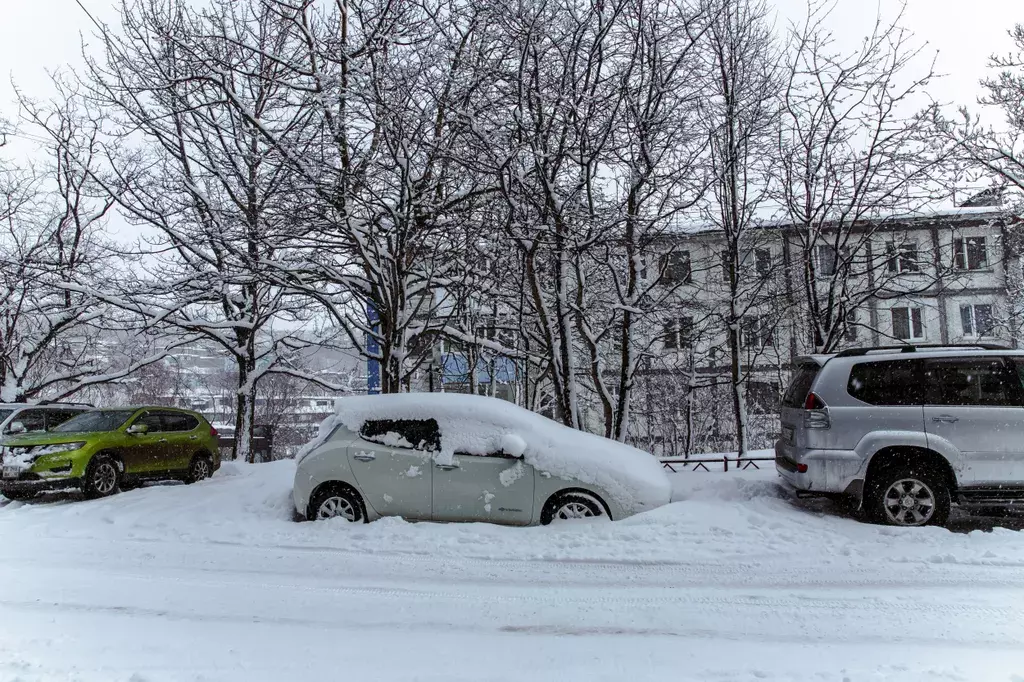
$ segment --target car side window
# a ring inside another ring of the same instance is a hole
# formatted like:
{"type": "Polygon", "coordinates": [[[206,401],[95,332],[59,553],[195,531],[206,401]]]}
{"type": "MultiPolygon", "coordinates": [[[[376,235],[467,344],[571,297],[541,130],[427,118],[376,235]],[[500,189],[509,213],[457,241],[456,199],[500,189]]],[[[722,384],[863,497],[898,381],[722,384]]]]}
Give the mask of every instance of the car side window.
{"type": "Polygon", "coordinates": [[[475,453],[461,452],[456,452],[455,456],[477,457],[514,460],[522,459],[520,457],[506,453],[500,450],[494,451],[481,455],[475,453]]]}
{"type": "Polygon", "coordinates": [[[922,405],[924,400],[921,390],[920,365],[917,360],[896,360],[856,363],[851,369],[847,389],[850,396],[872,405],[903,406],[922,405]]]}
{"type": "Polygon", "coordinates": [[[393,447],[422,450],[432,452],[440,450],[440,434],[438,425],[435,419],[419,420],[398,419],[394,420],[367,420],[360,429],[360,436],[367,441],[393,447]]]}
{"type": "Polygon", "coordinates": [[[163,412],[161,415],[164,425],[164,431],[183,432],[194,430],[198,425],[198,420],[194,417],[185,413],[169,412],[163,412]]]}
{"type": "Polygon", "coordinates": [[[965,406],[1021,406],[1019,380],[1002,358],[936,358],[924,360],[924,374],[928,391],[928,405],[965,406]]]}
{"type": "Polygon", "coordinates": [[[76,416],[82,412],[81,410],[51,410],[46,412],[46,429],[50,430],[76,416]]]}
{"type": "Polygon", "coordinates": [[[147,426],[148,432],[150,433],[163,431],[164,429],[160,413],[156,411],[147,411],[135,420],[134,424],[141,424],[147,426]]]}
{"type": "Polygon", "coordinates": [[[35,409],[27,409],[16,413],[11,419],[9,423],[21,422],[25,428],[26,432],[41,432],[46,430],[46,419],[45,410],[35,409]]]}

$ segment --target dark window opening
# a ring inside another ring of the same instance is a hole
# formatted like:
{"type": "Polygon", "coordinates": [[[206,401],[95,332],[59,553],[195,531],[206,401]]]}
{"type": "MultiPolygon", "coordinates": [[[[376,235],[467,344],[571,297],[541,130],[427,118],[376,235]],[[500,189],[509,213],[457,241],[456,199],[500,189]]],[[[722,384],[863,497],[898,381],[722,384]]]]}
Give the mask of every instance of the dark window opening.
{"type": "Polygon", "coordinates": [[[359,434],[368,441],[394,447],[423,450],[432,452],[440,450],[440,436],[438,424],[434,419],[419,420],[401,419],[394,420],[369,420],[364,423],[359,434]]]}

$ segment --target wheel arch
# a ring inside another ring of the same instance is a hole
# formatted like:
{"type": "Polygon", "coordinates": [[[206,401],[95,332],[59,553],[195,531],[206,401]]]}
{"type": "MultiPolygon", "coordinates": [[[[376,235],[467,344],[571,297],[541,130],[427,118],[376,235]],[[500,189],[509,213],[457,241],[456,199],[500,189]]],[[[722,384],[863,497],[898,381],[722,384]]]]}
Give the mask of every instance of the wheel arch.
{"type": "Polygon", "coordinates": [[[893,466],[906,464],[912,462],[922,463],[929,468],[939,472],[947,486],[951,495],[955,494],[958,487],[958,482],[956,473],[952,463],[941,453],[926,447],[902,445],[896,445],[883,448],[873,454],[868,463],[865,473],[865,485],[869,485],[873,476],[883,469],[893,466]]]}
{"type": "Polygon", "coordinates": [[[87,471],[89,466],[99,457],[104,456],[108,457],[113,460],[119,472],[122,476],[126,474],[126,468],[123,457],[116,450],[102,449],[92,454],[85,464],[85,470],[87,471]]]}
{"type": "Polygon", "coordinates": [[[330,480],[319,483],[311,490],[307,501],[306,518],[310,520],[312,516],[310,506],[317,495],[326,490],[340,490],[354,495],[361,509],[364,519],[369,520],[368,510],[368,506],[365,498],[358,488],[349,482],[338,480],[330,480]]]}
{"type": "Polygon", "coordinates": [[[556,501],[560,496],[575,494],[591,498],[599,504],[607,516],[609,520],[614,520],[609,506],[604,497],[592,490],[580,487],[566,487],[558,490],[548,496],[541,508],[541,514],[543,515],[545,509],[556,501]]]}

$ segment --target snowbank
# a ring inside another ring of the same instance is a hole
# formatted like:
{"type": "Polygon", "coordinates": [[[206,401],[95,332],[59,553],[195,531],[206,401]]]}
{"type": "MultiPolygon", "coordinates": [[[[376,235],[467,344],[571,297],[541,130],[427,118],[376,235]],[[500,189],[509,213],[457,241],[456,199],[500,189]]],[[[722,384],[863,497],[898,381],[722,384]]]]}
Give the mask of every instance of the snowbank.
{"type": "Polygon", "coordinates": [[[563,426],[544,417],[499,399],[473,395],[430,393],[412,393],[338,398],[334,415],[321,424],[317,439],[301,449],[297,462],[326,438],[338,423],[357,433],[365,421],[373,419],[436,419],[441,435],[441,451],[434,457],[441,462],[448,462],[458,452],[481,455],[501,450],[512,450],[514,454],[521,453],[527,463],[554,476],[595,486],[607,492],[627,511],[636,512],[667,504],[671,495],[671,487],[661,464],[653,455],[623,444],[563,426]]]}
{"type": "Polygon", "coordinates": [[[51,494],[30,503],[0,502],[0,680],[31,682],[249,682],[332,679],[342,663],[350,677],[377,681],[470,682],[652,681],[887,682],[1013,682],[1024,674],[1022,602],[1024,579],[1024,533],[962,524],[962,534],[937,528],[890,528],[861,524],[837,513],[826,503],[805,504],[777,494],[771,469],[720,472],[688,471],[670,476],[676,495],[672,504],[613,523],[594,521],[525,528],[480,524],[408,523],[393,517],[366,525],[343,522],[294,523],[289,497],[295,464],[284,461],[254,465],[227,462],[212,478],[196,484],[149,486],[100,500],[82,501],[81,495],[51,494]]]}

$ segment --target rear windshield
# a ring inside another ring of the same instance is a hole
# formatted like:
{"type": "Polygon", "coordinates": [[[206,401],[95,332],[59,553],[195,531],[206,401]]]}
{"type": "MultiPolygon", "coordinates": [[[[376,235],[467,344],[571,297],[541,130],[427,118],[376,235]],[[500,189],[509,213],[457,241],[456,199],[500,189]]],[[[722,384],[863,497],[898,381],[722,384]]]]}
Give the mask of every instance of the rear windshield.
{"type": "Polygon", "coordinates": [[[854,365],[851,369],[847,390],[852,397],[869,404],[899,406],[923,404],[923,381],[919,370],[920,364],[917,360],[896,360],[892,361],[864,362],[854,365]]]}
{"type": "Polygon", "coordinates": [[[797,366],[792,375],[790,383],[782,402],[784,407],[802,407],[810,390],[820,368],[819,364],[812,362],[805,362],[797,366]]]}

